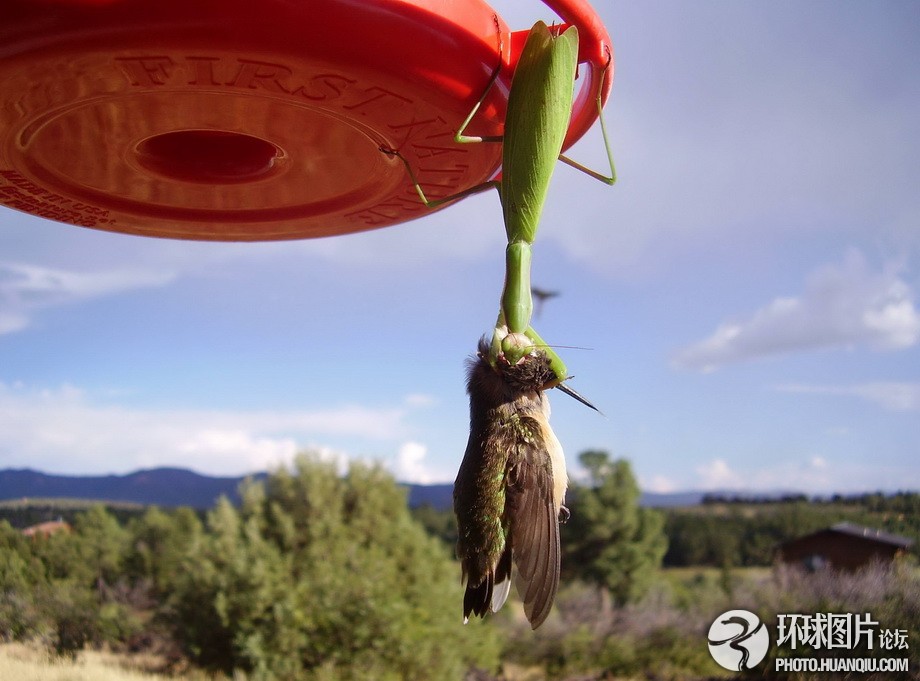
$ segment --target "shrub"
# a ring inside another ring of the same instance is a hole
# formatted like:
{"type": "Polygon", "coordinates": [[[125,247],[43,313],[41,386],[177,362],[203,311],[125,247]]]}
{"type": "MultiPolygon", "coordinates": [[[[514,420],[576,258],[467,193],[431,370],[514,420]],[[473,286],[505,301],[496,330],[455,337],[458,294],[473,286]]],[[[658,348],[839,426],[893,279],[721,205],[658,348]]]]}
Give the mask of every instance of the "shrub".
{"type": "Polygon", "coordinates": [[[354,463],[345,477],[340,477],[333,466],[315,458],[301,457],[293,474],[281,471],[245,489],[243,506],[238,512],[225,499],[209,514],[207,531],[191,544],[172,601],[173,623],[193,659],[203,665],[228,672],[239,669],[258,679],[459,679],[471,664],[494,668],[498,649],[492,628],[459,623],[462,598],[456,567],[442,546],[410,518],[403,492],[383,470],[354,463]]]}

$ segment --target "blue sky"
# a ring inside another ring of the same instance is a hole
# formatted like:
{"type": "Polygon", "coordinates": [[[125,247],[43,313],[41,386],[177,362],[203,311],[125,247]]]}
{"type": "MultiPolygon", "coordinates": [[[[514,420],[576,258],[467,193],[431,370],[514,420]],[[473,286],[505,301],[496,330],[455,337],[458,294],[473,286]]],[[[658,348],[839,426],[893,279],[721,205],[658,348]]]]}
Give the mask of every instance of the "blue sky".
{"type": "MultiPolygon", "coordinates": [[[[561,395],[553,396],[553,424],[572,465],[581,450],[599,447],[631,460],[643,487],[654,492],[687,489],[801,490],[809,493],[920,488],[920,134],[920,4],[908,2],[647,2],[602,0],[595,3],[615,43],[617,79],[606,111],[620,179],[612,189],[561,165],[556,172],[536,247],[533,283],[562,293],[546,303],[535,325],[549,343],[586,348],[563,350],[577,389],[604,410],[603,418],[561,395]]],[[[183,466],[211,474],[239,474],[285,463],[299,450],[316,449],[335,459],[380,460],[403,481],[451,482],[467,441],[468,412],[463,362],[494,321],[502,280],[504,238],[497,196],[489,192],[412,223],[360,235],[309,241],[254,244],[188,243],[111,234],[59,224],[0,207],[0,467],[30,467],[54,473],[123,473],[143,467],[183,466]]],[[[505,1],[494,5],[515,29],[554,17],[541,3],[505,1]]],[[[598,169],[606,162],[596,127],[570,154],[598,169]]]]}

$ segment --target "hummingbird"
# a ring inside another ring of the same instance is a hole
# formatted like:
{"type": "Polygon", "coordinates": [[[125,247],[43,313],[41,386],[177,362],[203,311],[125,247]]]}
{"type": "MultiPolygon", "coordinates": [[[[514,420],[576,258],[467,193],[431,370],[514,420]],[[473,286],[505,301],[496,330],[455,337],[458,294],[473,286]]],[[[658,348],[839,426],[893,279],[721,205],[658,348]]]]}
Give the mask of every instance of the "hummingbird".
{"type": "Polygon", "coordinates": [[[454,509],[458,525],[457,554],[466,586],[463,604],[464,624],[472,614],[484,617],[488,611],[498,612],[509,595],[513,568],[516,572],[515,584],[532,628],[537,629],[547,618],[558,590],[560,566],[559,520],[569,517],[563,502],[568,483],[563,448],[549,424],[550,408],[546,388],[561,385],[544,351],[534,351],[512,365],[501,356],[490,363],[488,343],[484,337],[479,343],[477,355],[468,363],[467,391],[470,398],[470,436],[454,487],[454,509]]]}

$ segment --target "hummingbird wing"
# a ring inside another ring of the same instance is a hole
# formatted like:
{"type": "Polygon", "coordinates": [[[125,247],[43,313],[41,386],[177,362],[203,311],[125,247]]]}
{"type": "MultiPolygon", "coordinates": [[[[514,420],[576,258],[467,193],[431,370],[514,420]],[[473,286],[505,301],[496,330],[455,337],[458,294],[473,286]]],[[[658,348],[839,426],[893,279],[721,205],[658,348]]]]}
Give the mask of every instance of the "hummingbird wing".
{"type": "Polygon", "coordinates": [[[554,501],[553,467],[549,448],[552,444],[546,441],[543,430],[536,419],[526,417],[521,419],[521,429],[527,434],[518,442],[515,460],[510,471],[511,482],[508,493],[508,509],[511,515],[511,544],[517,572],[515,584],[524,606],[525,613],[533,629],[539,627],[549,614],[558,589],[560,566],[560,544],[558,522],[558,510],[554,501]]]}

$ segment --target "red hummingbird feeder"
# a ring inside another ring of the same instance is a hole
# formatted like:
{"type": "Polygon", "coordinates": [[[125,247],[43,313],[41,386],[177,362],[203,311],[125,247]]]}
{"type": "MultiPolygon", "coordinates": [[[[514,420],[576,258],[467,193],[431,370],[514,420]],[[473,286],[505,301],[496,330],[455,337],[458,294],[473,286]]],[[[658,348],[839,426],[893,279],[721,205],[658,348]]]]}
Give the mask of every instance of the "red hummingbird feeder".
{"type": "MultiPolygon", "coordinates": [[[[499,57],[499,33],[504,41],[504,68],[468,132],[477,135],[501,135],[509,83],[525,31],[515,32],[482,0],[118,0],[2,0],[0,7],[0,205],[69,224],[129,234],[194,240],[255,241],[331,236],[392,225],[425,215],[401,164],[379,151],[381,147],[399,149],[426,186],[451,194],[491,179],[499,169],[502,145],[453,143],[454,132],[485,88],[499,57]]],[[[611,84],[598,82],[613,51],[605,28],[585,0],[546,0],[564,22],[578,26],[583,81],[575,104],[565,147],[580,138],[597,118],[593,98],[601,85],[605,99],[611,84]]]]}

